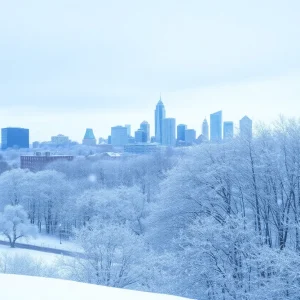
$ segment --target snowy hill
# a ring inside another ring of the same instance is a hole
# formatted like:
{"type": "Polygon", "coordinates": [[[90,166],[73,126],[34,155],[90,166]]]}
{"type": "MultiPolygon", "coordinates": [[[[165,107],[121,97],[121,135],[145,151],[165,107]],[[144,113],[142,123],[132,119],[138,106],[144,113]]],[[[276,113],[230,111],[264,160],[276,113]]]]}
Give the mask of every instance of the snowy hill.
{"type": "Polygon", "coordinates": [[[141,292],[107,287],[69,281],[54,279],[6,274],[0,274],[0,286],[1,300],[20,300],[18,299],[27,300],[84,300],[86,299],[91,300],[95,299],[108,300],[174,300],[187,299],[174,296],[141,292]]]}

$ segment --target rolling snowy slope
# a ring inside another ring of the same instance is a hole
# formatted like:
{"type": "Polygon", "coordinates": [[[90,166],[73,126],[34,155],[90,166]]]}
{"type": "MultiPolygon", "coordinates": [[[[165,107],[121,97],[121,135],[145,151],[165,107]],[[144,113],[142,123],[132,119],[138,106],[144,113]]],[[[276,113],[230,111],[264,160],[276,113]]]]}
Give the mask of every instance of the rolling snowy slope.
{"type": "Polygon", "coordinates": [[[0,274],[0,299],[3,300],[78,300],[155,300],[174,300],[187,299],[179,297],[167,295],[147,293],[122,289],[113,288],[62,280],[37,277],[5,274],[0,274]]]}

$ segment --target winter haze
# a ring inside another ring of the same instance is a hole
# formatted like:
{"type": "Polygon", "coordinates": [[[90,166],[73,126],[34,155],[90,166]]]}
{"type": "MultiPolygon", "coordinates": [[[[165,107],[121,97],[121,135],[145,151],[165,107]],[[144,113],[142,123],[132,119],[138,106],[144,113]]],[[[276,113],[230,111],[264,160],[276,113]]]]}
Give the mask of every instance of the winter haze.
{"type": "Polygon", "coordinates": [[[169,0],[137,1],[92,1],[62,0],[42,1],[36,0],[20,1],[1,1],[0,20],[0,100],[0,127],[17,126],[31,128],[31,140],[49,140],[51,136],[60,133],[65,134],[78,141],[82,139],[86,127],[92,127],[97,137],[109,135],[111,126],[130,123],[135,130],[144,119],[150,122],[153,135],[154,116],[153,111],[161,93],[169,117],[175,117],[178,124],[184,122],[199,132],[203,118],[213,112],[223,109],[225,120],[237,121],[246,114],[255,120],[272,121],[281,113],[287,116],[294,116],[300,95],[300,62],[299,57],[300,39],[299,1],[258,0],[246,1],[173,1],[169,0]]]}

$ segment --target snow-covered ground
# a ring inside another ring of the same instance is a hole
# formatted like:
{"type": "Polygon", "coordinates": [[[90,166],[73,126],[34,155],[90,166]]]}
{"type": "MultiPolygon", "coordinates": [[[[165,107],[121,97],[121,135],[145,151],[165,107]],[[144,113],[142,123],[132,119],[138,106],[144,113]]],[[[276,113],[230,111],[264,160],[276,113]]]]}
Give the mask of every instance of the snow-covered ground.
{"type": "Polygon", "coordinates": [[[86,300],[100,299],[103,300],[179,300],[184,298],[174,296],[141,292],[107,287],[62,280],[16,275],[4,274],[0,274],[0,299],[7,300],[86,300]]]}

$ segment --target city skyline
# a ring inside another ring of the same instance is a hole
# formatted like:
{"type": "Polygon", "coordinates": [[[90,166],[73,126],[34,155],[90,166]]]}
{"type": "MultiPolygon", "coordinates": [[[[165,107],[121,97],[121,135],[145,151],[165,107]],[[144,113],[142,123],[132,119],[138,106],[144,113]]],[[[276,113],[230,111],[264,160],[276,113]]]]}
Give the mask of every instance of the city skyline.
{"type": "MultiPolygon", "coordinates": [[[[37,142],[42,142],[51,141],[53,137],[57,138],[59,137],[70,138],[70,141],[74,141],[85,144],[92,144],[96,145],[98,139],[104,139],[108,138],[112,136],[112,130],[118,128],[123,128],[127,133],[128,139],[130,136],[134,138],[136,133],[141,130],[146,133],[144,138],[149,144],[150,140],[150,137],[156,138],[155,134],[160,126],[161,134],[161,140],[156,142],[160,144],[164,144],[163,139],[163,124],[165,119],[170,120],[174,120],[174,129],[172,134],[174,134],[173,142],[175,145],[175,140],[178,139],[178,129],[176,123],[178,118],[171,118],[167,116],[167,111],[162,100],[161,95],[154,111],[154,117],[155,123],[154,129],[151,130],[151,127],[149,122],[145,120],[139,124],[138,128],[133,128],[133,135],[131,131],[132,125],[128,123],[124,125],[120,124],[116,125],[110,127],[110,133],[106,136],[100,136],[94,135],[94,128],[86,128],[84,136],[80,141],[74,140],[67,134],[65,132],[61,132],[58,134],[53,136],[49,139],[38,141],[30,138],[30,143],[37,142]],[[91,143],[90,139],[94,140],[91,143]],[[87,140],[87,135],[89,137],[87,140]]],[[[184,125],[186,130],[191,130],[195,131],[196,139],[205,132],[202,130],[206,130],[209,132],[208,139],[213,141],[221,141],[225,136],[225,124],[230,123],[232,124],[232,131],[236,131],[234,135],[238,134],[239,130],[241,127],[241,122],[244,118],[251,120],[251,133],[252,131],[252,119],[248,115],[244,115],[242,119],[241,117],[238,122],[228,121],[224,121],[222,116],[224,112],[221,110],[210,114],[210,123],[205,116],[202,122],[201,127],[196,128],[192,128],[185,124],[179,124],[178,126],[184,125]],[[219,114],[221,114],[220,120],[218,120],[218,129],[217,138],[214,137],[211,139],[211,132],[216,130],[213,128],[211,128],[211,123],[212,117],[219,114]],[[206,129],[203,128],[203,125],[206,121],[207,127],[206,129]]],[[[33,130],[29,128],[30,132],[33,130]]],[[[127,144],[123,142],[120,144],[127,144]]],[[[10,128],[14,126],[8,126],[10,128]]]]}
{"type": "Polygon", "coordinates": [[[2,3],[0,14],[1,51],[0,86],[0,127],[14,126],[30,128],[32,140],[47,140],[60,133],[67,134],[72,140],[81,141],[86,128],[93,128],[97,138],[109,135],[110,127],[130,122],[135,130],[143,120],[149,121],[153,135],[153,105],[161,92],[169,116],[176,117],[178,123],[185,123],[199,132],[203,119],[215,111],[222,110],[226,119],[238,124],[239,119],[246,114],[256,123],[260,121],[272,122],[280,113],[288,117],[296,116],[300,95],[300,39],[294,38],[300,35],[299,1],[291,0],[287,6],[283,1],[255,0],[245,3],[235,0],[210,2],[193,0],[185,2],[167,0],[163,1],[154,0],[146,4],[135,0],[107,2],[90,0],[86,2],[74,1],[70,10],[67,0],[40,1],[32,0],[29,5],[26,1],[21,2],[9,1],[2,3]]]}

